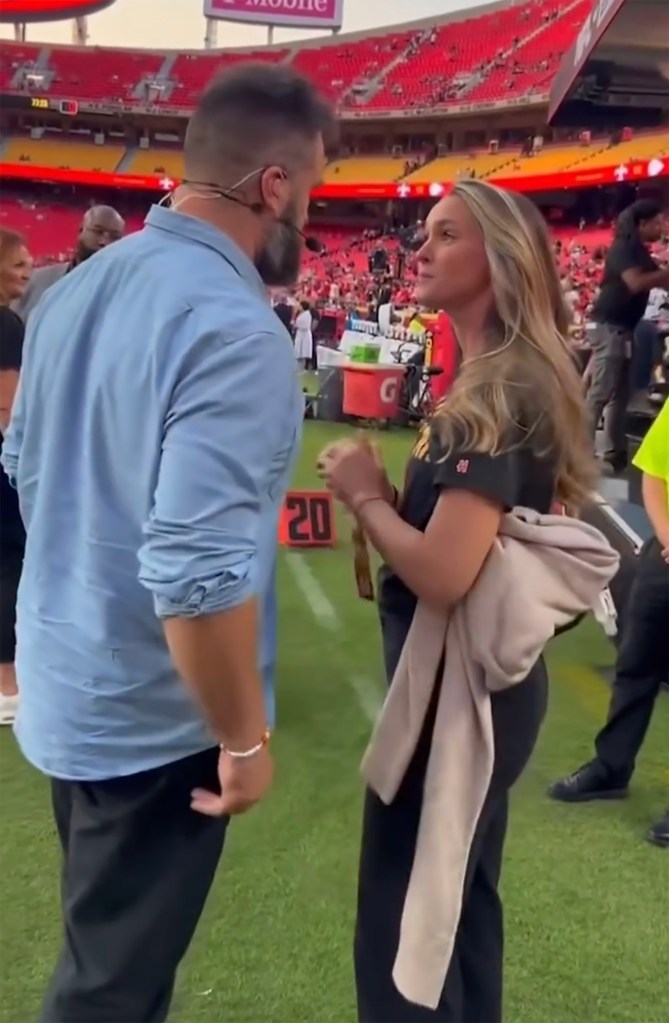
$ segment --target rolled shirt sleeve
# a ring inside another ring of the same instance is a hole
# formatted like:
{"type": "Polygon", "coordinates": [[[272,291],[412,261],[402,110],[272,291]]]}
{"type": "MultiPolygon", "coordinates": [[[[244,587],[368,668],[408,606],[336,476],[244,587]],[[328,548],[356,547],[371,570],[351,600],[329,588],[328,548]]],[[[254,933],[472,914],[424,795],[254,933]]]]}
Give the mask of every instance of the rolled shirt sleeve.
{"type": "Polygon", "coordinates": [[[164,427],[163,442],[152,511],[145,525],[145,540],[139,552],[140,582],[152,592],[158,617],[207,615],[239,605],[259,593],[257,554],[262,511],[270,499],[295,440],[297,382],[294,362],[284,340],[269,332],[232,339],[211,331],[193,344],[173,391],[164,427]]]}

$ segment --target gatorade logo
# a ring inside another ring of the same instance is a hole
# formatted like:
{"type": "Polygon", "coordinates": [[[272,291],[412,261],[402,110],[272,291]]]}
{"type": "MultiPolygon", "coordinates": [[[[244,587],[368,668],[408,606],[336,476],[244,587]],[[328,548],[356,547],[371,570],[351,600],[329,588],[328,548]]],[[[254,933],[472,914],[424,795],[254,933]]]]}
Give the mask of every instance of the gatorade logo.
{"type": "Polygon", "coordinates": [[[383,404],[393,405],[397,404],[398,396],[399,381],[395,378],[388,378],[381,383],[380,390],[380,399],[383,404]]]}

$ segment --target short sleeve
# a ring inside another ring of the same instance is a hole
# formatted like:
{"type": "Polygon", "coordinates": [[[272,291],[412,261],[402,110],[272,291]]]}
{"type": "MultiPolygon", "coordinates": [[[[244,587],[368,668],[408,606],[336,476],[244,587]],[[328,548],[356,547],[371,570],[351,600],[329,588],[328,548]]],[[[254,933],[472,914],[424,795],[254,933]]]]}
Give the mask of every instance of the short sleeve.
{"type": "Polygon", "coordinates": [[[435,470],[434,477],[435,485],[441,489],[455,489],[468,490],[497,503],[509,510],[518,504],[522,490],[522,457],[519,450],[513,450],[494,455],[478,452],[468,452],[464,450],[459,450],[440,458],[438,454],[432,458],[435,470]]]}
{"type": "Polygon", "coordinates": [[[24,333],[24,326],[19,317],[7,308],[3,306],[0,310],[0,371],[14,370],[18,372],[21,368],[24,333]]]}
{"type": "Polygon", "coordinates": [[[645,251],[628,241],[620,240],[610,248],[606,261],[606,268],[611,275],[620,276],[629,269],[648,270],[648,257],[645,251]]]}
{"type": "Polygon", "coordinates": [[[646,474],[669,482],[669,400],[665,400],[663,407],[651,426],[634,457],[633,462],[634,466],[646,474]]]}

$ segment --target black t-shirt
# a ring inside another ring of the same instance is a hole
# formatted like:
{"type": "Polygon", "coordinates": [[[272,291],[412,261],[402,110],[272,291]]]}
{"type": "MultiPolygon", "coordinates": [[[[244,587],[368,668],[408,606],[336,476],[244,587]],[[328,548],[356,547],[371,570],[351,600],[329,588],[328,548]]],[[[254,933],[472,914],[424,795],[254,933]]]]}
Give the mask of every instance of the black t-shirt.
{"type": "Polygon", "coordinates": [[[604,271],[599,293],[593,307],[592,315],[595,322],[633,330],[644,316],[649,296],[649,291],[632,294],[622,278],[622,274],[627,270],[635,268],[645,273],[656,271],[658,266],[646,247],[640,240],[619,238],[614,240],[606,255],[604,271]]]}
{"type": "MultiPolygon", "coordinates": [[[[8,480],[5,471],[0,467],[0,554],[3,558],[22,551],[25,539],[25,535],[20,515],[17,493],[8,480]]],[[[24,325],[19,316],[6,306],[0,306],[0,371],[20,371],[21,365],[24,334],[24,325]]],[[[0,432],[0,454],[2,450],[2,436],[0,432]]]]}
{"type": "Polygon", "coordinates": [[[0,370],[11,370],[20,371],[21,365],[24,334],[24,324],[20,317],[7,306],[0,306],[0,370]]]}
{"type": "MultiPolygon", "coordinates": [[[[407,468],[404,491],[399,511],[404,520],[422,532],[426,529],[442,489],[466,489],[499,502],[507,510],[517,506],[530,507],[542,513],[550,512],[554,499],[555,476],[552,458],[537,456],[528,445],[518,445],[508,452],[494,456],[469,452],[463,448],[454,451],[444,459],[438,438],[429,424],[424,426],[415,445],[407,468]]],[[[379,608],[386,652],[386,670],[391,678],[411,623],[417,602],[416,597],[389,567],[383,566],[379,573],[379,608]]]]}

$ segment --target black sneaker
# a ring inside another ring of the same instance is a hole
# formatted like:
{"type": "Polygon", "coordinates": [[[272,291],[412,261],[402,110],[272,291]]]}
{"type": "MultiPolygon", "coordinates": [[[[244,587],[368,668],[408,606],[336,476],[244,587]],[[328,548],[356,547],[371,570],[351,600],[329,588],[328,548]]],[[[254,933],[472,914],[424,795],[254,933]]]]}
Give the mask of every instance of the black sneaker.
{"type": "Polygon", "coordinates": [[[629,792],[627,785],[616,784],[597,760],[593,760],[579,768],[576,772],[552,784],[549,788],[548,793],[551,798],[559,801],[576,803],[594,800],[609,800],[626,798],[629,792]]]}
{"type": "Polygon", "coordinates": [[[647,835],[648,840],[659,847],[669,848],[669,809],[662,818],[652,826],[647,835]]]}

